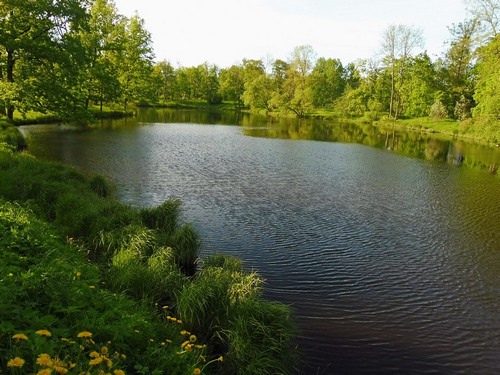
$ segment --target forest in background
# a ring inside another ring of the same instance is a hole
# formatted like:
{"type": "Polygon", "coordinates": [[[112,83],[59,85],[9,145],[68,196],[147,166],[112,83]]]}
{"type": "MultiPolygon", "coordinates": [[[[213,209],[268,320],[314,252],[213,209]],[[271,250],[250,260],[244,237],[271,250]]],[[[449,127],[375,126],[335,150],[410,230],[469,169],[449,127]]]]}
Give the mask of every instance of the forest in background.
{"type": "Polygon", "coordinates": [[[16,110],[23,115],[31,111],[52,114],[63,120],[86,121],[92,117],[90,109],[107,107],[126,111],[131,104],[156,106],[191,100],[202,101],[212,105],[228,102],[234,103],[235,107],[281,114],[292,113],[300,117],[326,111],[332,116],[346,118],[363,117],[369,120],[430,117],[455,119],[485,138],[495,141],[500,140],[500,38],[498,34],[500,0],[467,0],[468,18],[449,27],[450,35],[444,55],[434,60],[426,54],[421,28],[403,25],[389,25],[381,37],[378,57],[343,64],[338,58],[318,57],[310,45],[297,46],[286,60],[243,59],[240,64],[222,68],[208,62],[194,67],[173,66],[168,60],[156,61],[151,36],[140,16],[126,17],[120,14],[112,0],[58,0],[48,1],[4,0],[0,6],[0,114],[12,120],[16,110]]]}

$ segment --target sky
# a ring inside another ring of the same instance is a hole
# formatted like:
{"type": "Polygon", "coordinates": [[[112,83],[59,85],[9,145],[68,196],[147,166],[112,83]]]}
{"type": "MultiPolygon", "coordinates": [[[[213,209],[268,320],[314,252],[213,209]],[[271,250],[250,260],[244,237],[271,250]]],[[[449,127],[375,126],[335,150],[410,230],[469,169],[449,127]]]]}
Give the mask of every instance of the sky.
{"type": "Polygon", "coordinates": [[[422,28],[426,52],[434,59],[442,55],[446,48],[445,43],[449,38],[448,26],[466,20],[464,0],[175,0],[115,0],[118,12],[128,18],[137,13],[145,22],[146,29],[151,33],[157,62],[165,59],[175,66],[191,67],[205,63],[216,64],[220,69],[240,64],[243,59],[261,59],[266,62],[275,59],[288,60],[295,47],[310,44],[318,57],[340,59],[344,65],[359,59],[375,58],[379,52],[383,33],[392,24],[422,28]]]}

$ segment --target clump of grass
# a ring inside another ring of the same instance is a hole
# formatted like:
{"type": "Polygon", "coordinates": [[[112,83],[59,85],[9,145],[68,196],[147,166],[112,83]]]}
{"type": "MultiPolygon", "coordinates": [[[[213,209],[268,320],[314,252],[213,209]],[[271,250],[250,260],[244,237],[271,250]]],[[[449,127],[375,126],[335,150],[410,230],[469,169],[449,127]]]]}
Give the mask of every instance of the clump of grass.
{"type": "MultiPolygon", "coordinates": [[[[194,369],[203,367],[205,351],[180,355],[185,337],[179,333],[183,327],[179,324],[173,325],[148,308],[146,304],[138,303],[122,294],[110,291],[101,276],[102,270],[87,261],[81,248],[62,238],[47,224],[34,217],[33,213],[17,204],[0,202],[0,321],[0,372],[11,370],[23,373],[34,373],[40,369],[41,354],[47,369],[52,369],[57,358],[60,367],[77,369],[97,374],[105,363],[107,370],[123,370],[129,373],[164,373],[181,374],[192,373],[194,369]],[[81,332],[90,332],[92,336],[75,337],[81,332]],[[116,352],[120,353],[120,359],[114,357],[116,352]]],[[[168,251],[155,253],[150,267],[159,271],[169,263],[168,251]]]]}
{"type": "Polygon", "coordinates": [[[179,199],[173,198],[156,207],[140,209],[140,213],[143,223],[149,228],[159,230],[163,234],[168,236],[171,235],[178,226],[182,203],[179,199]]]}
{"type": "MultiPolygon", "coordinates": [[[[224,372],[226,366],[231,365],[231,373],[237,373],[237,362],[251,356],[262,359],[262,373],[272,373],[282,365],[265,363],[269,357],[257,354],[272,341],[237,336],[255,327],[240,328],[247,312],[242,306],[253,301],[261,302],[263,281],[256,273],[244,271],[240,260],[217,254],[199,263],[198,254],[200,240],[192,225],[180,223],[180,200],[171,200],[157,207],[141,210],[115,202],[104,179],[90,178],[75,170],[57,163],[41,162],[4,144],[0,148],[0,307],[0,373],[5,369],[20,370],[15,366],[7,366],[9,360],[24,359],[22,371],[37,372],[36,359],[39,354],[46,354],[51,360],[57,356],[71,362],[72,354],[59,344],[64,337],[70,340],[76,332],[87,330],[94,333],[93,338],[102,345],[111,341],[115,350],[128,358],[123,368],[130,373],[160,373],[183,374],[204,371],[224,372]],[[29,354],[15,354],[11,337],[20,331],[37,343],[29,354]],[[50,330],[54,346],[45,348],[33,333],[39,330],[50,330]],[[186,338],[178,332],[181,327],[197,333],[196,351],[190,351],[186,338]],[[162,318],[157,309],[162,305],[172,305],[170,319],[162,318]],[[200,342],[207,342],[207,348],[197,348],[200,342]],[[227,354],[227,362],[218,360],[227,354]],[[3,198],[17,203],[4,203],[3,198]],[[204,264],[199,271],[195,264],[204,264]],[[173,320],[175,313],[180,319],[173,320]],[[204,361],[211,356],[212,361],[204,361]]],[[[282,354],[288,352],[288,340],[280,333],[282,354]]],[[[247,316],[266,321],[255,312],[247,316]]]]}

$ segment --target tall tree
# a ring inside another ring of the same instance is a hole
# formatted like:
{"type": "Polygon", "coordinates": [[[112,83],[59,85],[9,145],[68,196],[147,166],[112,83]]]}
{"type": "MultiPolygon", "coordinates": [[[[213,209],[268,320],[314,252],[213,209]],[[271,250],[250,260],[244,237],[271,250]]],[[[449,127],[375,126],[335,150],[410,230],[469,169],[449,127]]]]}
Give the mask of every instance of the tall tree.
{"type": "MultiPolygon", "coordinates": [[[[23,82],[17,79],[17,65],[23,61],[25,73],[41,68],[43,72],[53,79],[66,74],[77,64],[82,63],[81,51],[73,37],[74,33],[86,25],[87,17],[86,0],[59,0],[47,1],[25,0],[3,0],[0,4],[0,55],[4,56],[5,70],[1,75],[3,96],[0,100],[0,106],[5,107],[8,118],[12,119],[16,104],[28,108],[28,103],[20,93],[23,89],[23,82]]],[[[44,110],[43,99],[48,99],[46,103],[58,95],[66,100],[58,104],[69,104],[67,99],[73,96],[64,83],[64,79],[58,80],[56,88],[63,91],[55,94],[52,86],[36,75],[31,77],[38,79],[38,83],[31,86],[29,90],[23,90],[31,95],[30,102],[38,104],[39,110],[44,110]],[[32,90],[41,90],[36,93],[32,90]]]]}
{"type": "Polygon", "coordinates": [[[498,121],[500,118],[500,35],[496,35],[488,45],[481,48],[479,52],[478,77],[474,98],[477,104],[473,112],[475,118],[484,118],[497,121],[496,127],[500,128],[498,121]]]}
{"type": "Polygon", "coordinates": [[[244,72],[242,66],[234,65],[227,69],[222,69],[220,75],[220,91],[224,99],[229,100],[234,102],[236,107],[239,108],[243,104],[242,100],[242,96],[244,92],[245,88],[244,83],[244,72]]]}
{"type": "Polygon", "coordinates": [[[82,31],[80,37],[85,47],[88,57],[88,61],[83,72],[85,76],[84,89],[86,93],[85,104],[87,108],[91,100],[99,102],[102,111],[103,101],[114,101],[118,99],[120,94],[116,62],[118,60],[113,60],[113,55],[123,48],[123,35],[121,35],[121,25],[124,21],[123,17],[119,15],[116,6],[112,0],[94,0],[90,9],[89,29],[82,31]]]}
{"type": "Polygon", "coordinates": [[[319,58],[310,76],[310,83],[312,94],[313,105],[317,107],[322,107],[330,105],[338,98],[341,96],[344,91],[346,86],[345,71],[340,60],[338,59],[331,59],[319,58]]]}
{"type": "Polygon", "coordinates": [[[163,60],[155,64],[154,69],[154,73],[157,90],[157,95],[165,102],[171,101],[176,99],[177,86],[176,79],[176,72],[174,67],[167,61],[163,60]]]}
{"type": "Polygon", "coordinates": [[[475,39],[479,24],[477,17],[457,24],[453,24],[449,29],[451,34],[451,39],[449,43],[449,47],[444,57],[442,74],[444,87],[443,88],[444,94],[442,98],[443,103],[449,113],[453,113],[455,107],[462,97],[468,100],[472,100],[474,89],[474,68],[476,44],[475,39]]]}
{"type": "Polygon", "coordinates": [[[143,102],[148,102],[156,99],[154,92],[154,85],[152,80],[153,62],[154,56],[153,52],[151,35],[145,28],[144,21],[137,14],[129,19],[125,19],[116,27],[121,27],[122,42],[121,47],[115,57],[114,63],[118,69],[119,79],[122,95],[122,99],[124,110],[127,110],[128,103],[131,101],[138,103],[143,102]]]}
{"type": "Polygon", "coordinates": [[[478,20],[482,25],[481,29],[483,33],[482,37],[487,39],[495,37],[499,32],[500,22],[500,0],[466,0],[466,4],[468,5],[468,11],[472,16],[472,18],[478,20]]]}
{"type": "Polygon", "coordinates": [[[393,118],[398,118],[402,111],[403,106],[402,97],[399,91],[404,82],[408,59],[410,58],[415,48],[423,46],[422,30],[404,25],[390,25],[383,35],[382,50],[384,57],[384,61],[391,74],[391,92],[389,106],[389,116],[393,118]]]}

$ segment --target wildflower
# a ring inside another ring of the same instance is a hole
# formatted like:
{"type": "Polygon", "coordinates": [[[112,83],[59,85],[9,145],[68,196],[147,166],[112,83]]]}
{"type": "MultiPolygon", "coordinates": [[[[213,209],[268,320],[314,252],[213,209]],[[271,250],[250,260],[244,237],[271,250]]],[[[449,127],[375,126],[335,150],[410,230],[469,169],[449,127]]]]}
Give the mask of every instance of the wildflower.
{"type": "Polygon", "coordinates": [[[77,272],[76,275],[77,279],[78,278],[80,277],[82,273],[81,272],[77,272]]]}
{"type": "Polygon", "coordinates": [[[28,338],[25,334],[21,333],[19,333],[14,335],[13,334],[12,338],[18,341],[24,341],[28,340],[28,338]]]}
{"type": "Polygon", "coordinates": [[[76,363],[71,363],[69,366],[70,369],[72,369],[76,367],[76,363]]]}
{"type": "Polygon", "coordinates": [[[173,322],[176,322],[178,320],[174,317],[173,317],[169,319],[173,322]]]}
{"type": "Polygon", "coordinates": [[[16,357],[8,361],[7,366],[10,367],[21,367],[25,364],[25,360],[19,357],[16,357]]]}
{"type": "Polygon", "coordinates": [[[54,366],[54,369],[57,374],[61,374],[63,375],[68,373],[68,369],[64,368],[66,367],[58,366],[54,366]]]}
{"type": "Polygon", "coordinates": [[[178,324],[182,324],[182,320],[178,319],[177,322],[178,324]]]}
{"type": "Polygon", "coordinates": [[[121,358],[124,360],[128,359],[127,358],[125,354],[121,354],[121,358]]]}
{"type": "Polygon", "coordinates": [[[116,375],[125,375],[125,372],[122,370],[117,369],[115,370],[114,370],[113,374],[116,375]]]}
{"type": "Polygon", "coordinates": [[[52,373],[52,369],[48,368],[40,370],[37,373],[37,375],[51,375],[52,373]]]}
{"type": "Polygon", "coordinates": [[[189,340],[191,343],[195,343],[197,341],[197,337],[195,335],[191,335],[189,338],[189,340]]]}
{"type": "Polygon", "coordinates": [[[189,343],[189,341],[184,341],[181,346],[181,348],[185,348],[189,343]]]}
{"type": "Polygon", "coordinates": [[[106,364],[108,368],[112,368],[113,366],[113,361],[111,359],[107,358],[106,359],[106,364]]]}
{"type": "Polygon", "coordinates": [[[172,340],[168,339],[166,339],[165,342],[169,344],[173,343],[172,342],[172,340]]]}
{"type": "Polygon", "coordinates": [[[94,351],[90,353],[89,356],[91,358],[96,358],[100,357],[100,354],[98,352],[94,351]]]}
{"type": "Polygon", "coordinates": [[[46,367],[51,367],[53,363],[49,355],[44,353],[41,353],[36,360],[36,363],[41,366],[46,367]]]}
{"type": "Polygon", "coordinates": [[[223,362],[223,356],[220,356],[218,359],[218,361],[223,362]]]}
{"type": "Polygon", "coordinates": [[[169,314],[166,318],[167,320],[171,320],[172,318],[169,314]]]}
{"type": "Polygon", "coordinates": [[[51,337],[52,336],[51,332],[45,329],[41,329],[43,330],[39,330],[34,333],[41,336],[51,337]]]}
{"type": "Polygon", "coordinates": [[[193,372],[194,375],[198,375],[201,374],[201,370],[199,368],[195,368],[193,372]]]}
{"type": "Polygon", "coordinates": [[[106,355],[108,354],[108,348],[105,346],[104,345],[101,349],[101,354],[106,355]]]}
{"type": "Polygon", "coordinates": [[[89,365],[94,366],[96,366],[102,363],[103,362],[103,358],[102,357],[98,357],[89,361],[89,365]]]}
{"type": "Polygon", "coordinates": [[[62,360],[57,357],[56,357],[52,359],[53,365],[53,366],[56,371],[56,372],[61,373],[59,372],[58,372],[57,368],[65,368],[66,366],[66,365],[62,360]]]}
{"type": "Polygon", "coordinates": [[[92,333],[87,331],[83,331],[79,333],[78,333],[77,337],[80,338],[88,338],[92,337],[92,333]]]}
{"type": "Polygon", "coordinates": [[[183,330],[179,333],[182,335],[188,335],[191,334],[187,331],[185,330],[183,330]]]}
{"type": "Polygon", "coordinates": [[[169,309],[169,306],[166,305],[161,308],[163,309],[169,309]]]}

